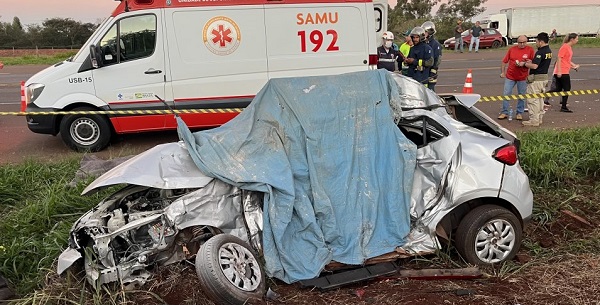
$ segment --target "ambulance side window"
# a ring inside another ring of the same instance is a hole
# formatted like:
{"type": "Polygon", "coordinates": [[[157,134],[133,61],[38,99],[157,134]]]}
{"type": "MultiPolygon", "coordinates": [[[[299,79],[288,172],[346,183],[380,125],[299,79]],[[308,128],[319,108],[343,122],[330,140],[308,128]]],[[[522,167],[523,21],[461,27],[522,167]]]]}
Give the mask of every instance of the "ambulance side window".
{"type": "Polygon", "coordinates": [[[151,56],[154,52],[156,44],[156,17],[153,15],[141,15],[122,19],[115,23],[102,39],[100,43],[100,47],[102,52],[102,58],[104,65],[111,65],[151,56]]]}

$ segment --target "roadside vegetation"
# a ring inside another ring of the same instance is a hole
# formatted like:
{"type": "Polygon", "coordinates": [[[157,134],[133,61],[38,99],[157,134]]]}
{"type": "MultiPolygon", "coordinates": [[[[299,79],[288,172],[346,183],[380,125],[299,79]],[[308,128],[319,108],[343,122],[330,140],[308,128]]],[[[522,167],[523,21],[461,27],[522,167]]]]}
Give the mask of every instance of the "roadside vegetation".
{"type": "Polygon", "coordinates": [[[42,65],[50,65],[55,64],[71,57],[75,55],[77,51],[70,51],[68,52],[59,53],[52,55],[30,55],[11,57],[0,57],[0,62],[3,62],[4,65],[35,65],[33,64],[42,65]]]}
{"type": "MultiPolygon", "coordinates": [[[[519,134],[521,141],[521,163],[530,180],[534,195],[534,219],[526,228],[525,239],[517,259],[496,268],[485,271],[490,295],[482,304],[501,304],[500,299],[493,299],[494,291],[506,300],[510,300],[510,293],[518,294],[530,304],[592,304],[596,300],[600,278],[600,232],[594,224],[600,222],[600,183],[596,182],[600,171],[600,127],[562,131],[544,130],[519,134]],[[511,288],[516,282],[522,285],[511,288]]],[[[138,290],[127,290],[117,285],[95,290],[85,281],[83,271],[70,272],[60,277],[56,275],[56,258],[67,245],[68,233],[75,220],[115,189],[110,189],[91,196],[79,196],[91,179],[78,183],[76,187],[68,186],[79,166],[79,160],[71,158],[47,163],[30,160],[20,164],[0,166],[0,272],[22,298],[12,303],[19,304],[210,304],[198,290],[193,266],[185,263],[156,269],[156,278],[138,290]]],[[[299,289],[295,286],[271,282],[271,286],[280,294],[280,301],[289,304],[310,304],[321,299],[327,304],[364,303],[345,289],[324,293],[299,289]]],[[[442,251],[438,256],[412,259],[408,264],[429,268],[453,268],[466,266],[450,249],[442,251]]],[[[391,304],[415,292],[414,288],[391,298],[389,293],[397,294],[403,289],[411,289],[408,282],[394,282],[384,281],[370,284],[375,294],[387,292],[386,297],[380,296],[375,303],[391,304]]],[[[428,282],[431,291],[435,285],[460,285],[451,281],[444,284],[428,282]]],[[[452,304],[481,304],[472,299],[452,304]]]]}

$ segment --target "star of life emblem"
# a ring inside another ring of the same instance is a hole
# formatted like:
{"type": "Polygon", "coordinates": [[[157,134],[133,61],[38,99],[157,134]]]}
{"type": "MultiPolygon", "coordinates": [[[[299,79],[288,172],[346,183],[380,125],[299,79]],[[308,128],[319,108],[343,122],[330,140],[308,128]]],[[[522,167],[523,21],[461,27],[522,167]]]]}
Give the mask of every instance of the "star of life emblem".
{"type": "Polygon", "coordinates": [[[205,25],[203,29],[203,40],[205,45],[212,53],[223,56],[232,54],[237,49],[241,42],[241,34],[240,29],[236,23],[230,18],[223,16],[217,16],[210,19],[205,25]]]}

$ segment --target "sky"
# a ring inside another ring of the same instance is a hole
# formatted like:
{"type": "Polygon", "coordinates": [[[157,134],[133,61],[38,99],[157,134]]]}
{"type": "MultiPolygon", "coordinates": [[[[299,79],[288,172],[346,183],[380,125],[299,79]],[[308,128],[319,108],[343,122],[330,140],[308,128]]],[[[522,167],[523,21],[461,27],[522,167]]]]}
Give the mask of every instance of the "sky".
{"type": "MultiPolygon", "coordinates": [[[[41,24],[45,19],[57,17],[64,18],[70,18],[77,21],[96,23],[101,21],[112,13],[113,9],[118,5],[119,1],[109,0],[0,0],[0,21],[5,22],[12,22],[14,16],[19,17],[23,25],[32,24],[41,24]]],[[[488,9],[481,17],[494,13],[498,13],[500,9],[505,8],[523,6],[564,5],[566,1],[570,4],[598,4],[600,0],[530,0],[526,1],[520,0],[489,0],[483,5],[488,9]]],[[[395,6],[397,0],[389,0],[391,6],[395,6]]],[[[477,20],[479,16],[474,19],[477,20]]]]}

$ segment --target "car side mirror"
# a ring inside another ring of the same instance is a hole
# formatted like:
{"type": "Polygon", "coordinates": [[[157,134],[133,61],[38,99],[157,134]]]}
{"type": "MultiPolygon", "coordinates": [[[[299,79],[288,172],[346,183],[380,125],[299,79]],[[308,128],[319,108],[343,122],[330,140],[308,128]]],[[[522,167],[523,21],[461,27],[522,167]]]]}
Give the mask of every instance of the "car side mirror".
{"type": "Polygon", "coordinates": [[[98,68],[102,67],[103,62],[101,58],[102,58],[102,54],[101,50],[95,45],[93,44],[91,45],[90,46],[90,55],[91,63],[93,68],[98,68]]]}

